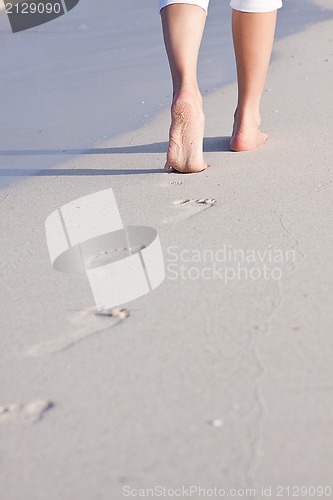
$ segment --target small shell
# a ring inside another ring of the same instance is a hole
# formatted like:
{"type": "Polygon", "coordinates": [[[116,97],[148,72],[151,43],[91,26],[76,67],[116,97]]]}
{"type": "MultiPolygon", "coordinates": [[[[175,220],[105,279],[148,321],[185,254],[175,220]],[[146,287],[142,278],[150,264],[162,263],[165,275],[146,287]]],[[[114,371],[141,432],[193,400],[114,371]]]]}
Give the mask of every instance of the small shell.
{"type": "Polygon", "coordinates": [[[128,309],[124,308],[121,308],[115,307],[113,308],[105,309],[97,312],[96,315],[108,316],[115,317],[121,319],[123,319],[129,316],[130,316],[130,312],[128,309]]]}

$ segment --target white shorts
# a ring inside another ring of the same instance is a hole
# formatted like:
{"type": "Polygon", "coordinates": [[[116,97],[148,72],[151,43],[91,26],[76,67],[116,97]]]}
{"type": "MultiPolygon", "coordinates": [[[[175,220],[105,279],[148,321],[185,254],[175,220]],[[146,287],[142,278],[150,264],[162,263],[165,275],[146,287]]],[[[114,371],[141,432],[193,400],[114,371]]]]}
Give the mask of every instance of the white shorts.
{"type": "MultiPolygon", "coordinates": [[[[269,12],[274,11],[282,7],[282,0],[231,0],[230,5],[233,9],[244,12],[258,13],[263,12],[269,12]]],[[[160,10],[168,5],[182,3],[196,5],[204,9],[207,15],[208,9],[209,0],[159,0],[159,8],[160,10]]]]}

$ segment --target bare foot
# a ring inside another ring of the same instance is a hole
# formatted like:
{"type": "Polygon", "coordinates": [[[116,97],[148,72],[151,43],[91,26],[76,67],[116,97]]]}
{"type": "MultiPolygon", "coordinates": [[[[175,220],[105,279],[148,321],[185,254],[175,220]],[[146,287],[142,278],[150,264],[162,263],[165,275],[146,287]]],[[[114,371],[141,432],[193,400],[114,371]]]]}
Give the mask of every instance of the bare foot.
{"type": "Polygon", "coordinates": [[[199,172],[207,168],[207,164],[203,160],[203,144],[204,124],[205,120],[202,108],[202,99],[200,94],[198,95],[190,91],[180,91],[174,98],[171,108],[171,125],[169,135],[169,144],[165,169],[168,170],[172,169],[182,173],[199,172]]]}
{"type": "Polygon", "coordinates": [[[256,148],[262,144],[267,140],[268,136],[267,134],[262,132],[259,127],[260,125],[260,118],[248,117],[245,119],[240,120],[237,115],[237,111],[236,109],[234,120],[234,124],[233,131],[230,143],[231,150],[237,152],[248,151],[256,148]]]}

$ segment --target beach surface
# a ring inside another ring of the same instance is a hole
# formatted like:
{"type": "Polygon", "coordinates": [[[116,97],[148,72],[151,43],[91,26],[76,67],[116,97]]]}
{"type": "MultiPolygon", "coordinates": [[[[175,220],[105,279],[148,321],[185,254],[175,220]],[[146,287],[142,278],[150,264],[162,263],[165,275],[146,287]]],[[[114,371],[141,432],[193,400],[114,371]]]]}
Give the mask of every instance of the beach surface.
{"type": "MultiPolygon", "coordinates": [[[[262,127],[271,137],[258,151],[232,154],[228,147],[237,90],[230,73],[230,83],[221,86],[214,72],[207,75],[205,157],[210,167],[201,174],[184,175],[163,172],[169,122],[167,89],[170,82],[164,56],[162,73],[145,89],[142,75],[154,72],[154,65],[138,68],[132,53],[134,68],[115,107],[107,100],[103,57],[109,65],[112,58],[103,47],[106,40],[90,42],[100,50],[100,59],[90,58],[89,65],[81,65],[80,88],[72,90],[71,56],[87,62],[77,46],[65,63],[54,60],[57,43],[63,57],[66,42],[75,39],[65,23],[77,23],[77,33],[91,29],[79,6],[60,20],[24,33],[10,35],[4,12],[0,21],[3,50],[1,65],[13,69],[1,76],[8,98],[2,101],[0,220],[1,224],[0,265],[1,287],[0,498],[6,500],[101,500],[159,496],[156,487],[166,488],[165,498],[171,498],[176,489],[196,500],[215,488],[233,498],[287,498],[293,496],[315,497],[332,498],[333,434],[332,298],[333,290],[333,146],[332,142],[333,24],[330,0],[303,3],[316,20],[303,19],[299,30],[277,40],[262,105],[262,127]],[[124,225],[152,226],[159,233],[167,277],[155,291],[124,305],[131,315],[124,318],[97,314],[86,275],[58,273],[51,266],[45,234],[45,221],[51,212],[74,199],[112,187],[124,225]],[[38,66],[38,52],[25,62],[22,51],[16,71],[12,63],[26,36],[36,48],[48,46],[53,58],[38,66]],[[139,70],[131,117],[128,105],[118,128],[113,125],[139,70]],[[27,95],[31,78],[30,93],[40,93],[40,107],[32,112],[27,95]],[[90,112],[93,120],[101,113],[100,129],[94,135],[89,126],[90,112]],[[42,69],[46,75],[51,86],[43,86],[42,69]],[[34,63],[40,79],[34,79],[34,63]],[[69,102],[68,93],[78,100],[69,102]]],[[[131,12],[128,0],[121,5],[132,26],[140,27],[140,12],[131,12]]],[[[115,75],[122,71],[120,47],[114,47],[115,75]]],[[[160,37],[151,51],[152,61],[164,52],[160,37]]],[[[287,1],[285,17],[295,7],[287,1]]],[[[207,29],[207,41],[215,39],[207,29]]]]}

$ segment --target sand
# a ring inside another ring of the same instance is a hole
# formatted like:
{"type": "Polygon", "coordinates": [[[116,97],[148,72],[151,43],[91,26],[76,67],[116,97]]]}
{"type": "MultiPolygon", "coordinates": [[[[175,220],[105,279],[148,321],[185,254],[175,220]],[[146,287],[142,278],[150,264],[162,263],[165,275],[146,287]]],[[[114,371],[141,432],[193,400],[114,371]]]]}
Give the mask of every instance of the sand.
{"type": "MultiPolygon", "coordinates": [[[[201,174],[183,175],[163,172],[169,117],[167,108],[141,126],[83,149],[84,137],[75,136],[71,154],[62,155],[58,141],[34,140],[23,132],[2,145],[1,170],[8,175],[0,192],[1,240],[1,363],[0,368],[1,498],[7,500],[106,500],[123,498],[131,489],[162,487],[172,489],[193,487],[191,499],[203,498],[194,488],[240,489],[236,498],[244,497],[245,489],[252,489],[251,498],[264,498],[261,487],[271,488],[271,498],[278,498],[279,486],[289,487],[332,486],[333,445],[332,362],[333,217],[332,138],[333,20],[327,10],[327,19],[277,41],[262,106],[263,128],[271,137],[258,151],[240,154],[227,151],[237,87],[232,83],[207,94],[204,100],[206,118],[205,157],[211,167],[201,174]],[[54,272],[50,263],[44,229],[45,219],[52,211],[71,200],[109,187],[113,189],[124,224],[151,226],[158,231],[165,259],[166,277],[162,285],[151,293],[125,305],[130,314],[122,317],[95,314],[93,299],[86,276],[54,272]],[[7,155],[18,147],[22,153],[7,155]]],[[[65,148],[70,148],[72,123],[69,118],[65,148]]],[[[316,5],[328,8],[330,2],[322,0],[316,5]]],[[[23,68],[17,68],[18,85],[23,68]]],[[[39,115],[47,122],[47,110],[39,115]]],[[[309,499],[312,490],[303,490],[309,499]]]]}

